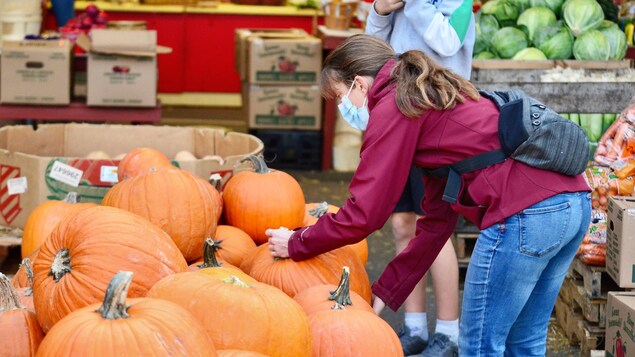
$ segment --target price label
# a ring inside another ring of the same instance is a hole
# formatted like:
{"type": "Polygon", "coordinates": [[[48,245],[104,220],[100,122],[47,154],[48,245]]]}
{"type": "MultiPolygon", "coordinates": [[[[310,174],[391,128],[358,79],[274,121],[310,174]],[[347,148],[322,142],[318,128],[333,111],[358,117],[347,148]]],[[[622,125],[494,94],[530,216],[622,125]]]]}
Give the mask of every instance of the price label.
{"type": "Polygon", "coordinates": [[[8,195],[12,195],[25,193],[27,190],[28,186],[26,177],[17,177],[19,178],[10,179],[7,181],[7,185],[8,195]]]}
{"type": "Polygon", "coordinates": [[[62,182],[74,187],[78,187],[80,182],[83,175],[83,171],[75,168],[69,165],[63,163],[59,161],[55,161],[51,170],[49,174],[49,177],[60,182],[62,182]]]}
{"type": "Polygon", "coordinates": [[[117,171],[118,167],[116,166],[101,166],[100,171],[100,181],[103,182],[117,183],[118,181],[117,171]]]}

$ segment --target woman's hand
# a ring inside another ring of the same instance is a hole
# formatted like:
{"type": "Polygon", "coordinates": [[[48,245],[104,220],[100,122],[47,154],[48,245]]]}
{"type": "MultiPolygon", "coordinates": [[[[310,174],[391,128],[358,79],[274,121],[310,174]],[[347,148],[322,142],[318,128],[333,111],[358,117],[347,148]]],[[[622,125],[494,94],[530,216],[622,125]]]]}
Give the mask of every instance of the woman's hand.
{"type": "Polygon", "coordinates": [[[384,16],[394,11],[403,7],[405,3],[403,0],[376,0],[374,3],[374,8],[378,15],[384,16]]]}
{"type": "Polygon", "coordinates": [[[278,229],[267,229],[265,233],[269,238],[269,247],[272,256],[280,258],[289,258],[288,247],[288,242],[293,233],[294,232],[284,228],[280,228],[278,229]]]}
{"type": "Polygon", "coordinates": [[[383,300],[382,300],[378,297],[374,295],[372,301],[373,309],[377,315],[381,315],[380,314],[385,307],[386,305],[383,300]]]}

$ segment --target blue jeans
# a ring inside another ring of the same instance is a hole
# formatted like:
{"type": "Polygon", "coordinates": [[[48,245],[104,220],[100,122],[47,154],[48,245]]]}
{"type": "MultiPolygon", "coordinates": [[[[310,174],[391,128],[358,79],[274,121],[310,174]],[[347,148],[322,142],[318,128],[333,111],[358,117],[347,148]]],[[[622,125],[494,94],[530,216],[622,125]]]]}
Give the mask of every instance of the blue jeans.
{"type": "Polygon", "coordinates": [[[590,194],[585,192],[559,194],[544,200],[506,219],[504,223],[496,224],[481,231],[471,257],[465,281],[460,328],[459,346],[460,356],[472,357],[489,356],[544,356],[546,352],[546,338],[549,319],[565,275],[588,228],[591,213],[590,194]]]}

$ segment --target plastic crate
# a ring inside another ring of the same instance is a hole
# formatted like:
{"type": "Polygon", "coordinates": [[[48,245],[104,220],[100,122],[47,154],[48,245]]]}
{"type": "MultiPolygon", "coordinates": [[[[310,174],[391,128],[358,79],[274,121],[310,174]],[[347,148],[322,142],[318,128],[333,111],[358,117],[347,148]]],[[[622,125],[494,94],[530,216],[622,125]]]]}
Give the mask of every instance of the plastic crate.
{"type": "Polygon", "coordinates": [[[250,131],[251,134],[261,139],[264,144],[264,157],[267,162],[269,167],[276,169],[321,170],[322,146],[322,133],[318,131],[290,130],[266,130],[260,129],[250,131]]]}

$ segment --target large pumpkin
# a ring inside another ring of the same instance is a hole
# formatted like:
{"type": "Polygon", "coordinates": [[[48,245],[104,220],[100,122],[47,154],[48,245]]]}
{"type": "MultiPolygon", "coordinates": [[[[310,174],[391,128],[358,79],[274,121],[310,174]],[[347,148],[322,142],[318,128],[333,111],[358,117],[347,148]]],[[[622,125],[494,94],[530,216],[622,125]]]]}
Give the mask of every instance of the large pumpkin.
{"type": "Polygon", "coordinates": [[[255,171],[243,171],[236,174],[230,179],[223,190],[224,212],[228,224],[239,228],[246,232],[258,245],[267,242],[268,238],[265,234],[266,229],[284,227],[291,229],[303,226],[305,201],[301,187],[295,179],[283,171],[271,170],[267,167],[262,157],[250,156],[249,158],[254,166],[255,171]]]}
{"type": "Polygon", "coordinates": [[[108,287],[102,303],[93,304],[73,312],[68,315],[52,328],[43,340],[37,356],[180,356],[187,357],[192,356],[211,357],[218,356],[213,343],[207,334],[191,314],[181,307],[168,301],[144,298],[126,300],[128,291],[132,278],[132,272],[121,272],[114,277],[108,287]]]}
{"type": "MultiPolygon", "coordinates": [[[[309,226],[313,225],[317,222],[319,218],[328,213],[336,213],[339,211],[339,207],[334,205],[329,204],[325,201],[318,203],[307,203],[306,208],[304,224],[305,226],[309,226]]],[[[366,265],[368,258],[368,246],[367,241],[368,240],[364,239],[356,243],[350,245],[358,256],[364,265],[366,265]]]]}
{"type": "Polygon", "coordinates": [[[303,290],[296,294],[293,299],[300,304],[300,305],[308,316],[316,312],[332,309],[334,305],[334,301],[339,301],[339,303],[350,309],[358,309],[374,313],[373,309],[367,301],[355,292],[350,290],[350,271],[349,267],[343,267],[342,276],[339,285],[327,284],[313,286],[303,290]]]}
{"type": "Polygon", "coordinates": [[[311,343],[307,317],[299,305],[278,289],[258,282],[247,283],[234,276],[222,280],[206,276],[199,272],[172,275],[158,282],[150,291],[148,296],[168,300],[183,306],[199,320],[212,338],[217,349],[242,349],[259,352],[271,357],[286,356],[302,357],[311,355],[311,343]]]}
{"type": "Polygon", "coordinates": [[[65,217],[53,231],[41,247],[34,265],[34,304],[38,319],[43,329],[47,331],[58,321],[67,314],[84,306],[101,301],[110,279],[119,269],[134,272],[135,278],[130,291],[131,297],[143,297],[156,282],[166,276],[187,270],[187,264],[175,244],[165,232],[140,216],[112,207],[96,206],[65,217]]]}
{"type": "Polygon", "coordinates": [[[227,225],[219,225],[216,230],[215,237],[215,241],[219,248],[216,253],[220,259],[234,266],[240,266],[245,257],[249,255],[257,246],[251,237],[239,228],[227,225]]]}
{"type": "Polygon", "coordinates": [[[384,357],[389,356],[393,357],[403,356],[403,350],[399,339],[395,332],[389,324],[374,313],[355,309],[349,309],[341,305],[337,305],[332,309],[320,311],[309,316],[313,345],[313,356],[328,357],[339,357],[343,355],[341,351],[346,351],[345,355],[352,357],[384,357]]]}
{"type": "Polygon", "coordinates": [[[80,203],[80,196],[75,192],[69,192],[63,201],[53,200],[46,201],[37,206],[29,215],[25,223],[22,239],[21,251],[23,259],[27,257],[40,246],[50,233],[61,220],[62,218],[71,213],[98,205],[94,203],[80,203]]]}
{"type": "Polygon", "coordinates": [[[291,297],[303,290],[316,285],[329,284],[338,284],[343,266],[349,266],[351,273],[351,289],[359,294],[370,303],[371,293],[369,280],[366,270],[359,259],[350,247],[346,246],[303,261],[297,262],[290,259],[277,259],[272,257],[268,245],[261,245],[247,258],[243,262],[240,268],[258,281],[277,287],[291,297]]]}
{"type": "Polygon", "coordinates": [[[4,356],[34,356],[44,336],[44,334],[38,323],[34,312],[30,310],[24,309],[20,302],[20,298],[12,286],[10,281],[4,274],[0,273],[0,354],[4,356]]]}
{"type": "Polygon", "coordinates": [[[147,173],[152,169],[156,170],[173,167],[170,161],[161,151],[150,148],[136,148],[127,153],[119,163],[117,173],[119,182],[131,177],[147,173]]]}
{"type": "Polygon", "coordinates": [[[217,213],[218,207],[205,184],[210,185],[203,180],[186,171],[175,168],[173,169],[153,172],[143,175],[132,177],[118,183],[109,190],[103,199],[102,204],[124,209],[147,219],[166,232],[172,238],[187,261],[192,262],[202,257],[205,239],[214,236],[217,223],[217,213]]]}

